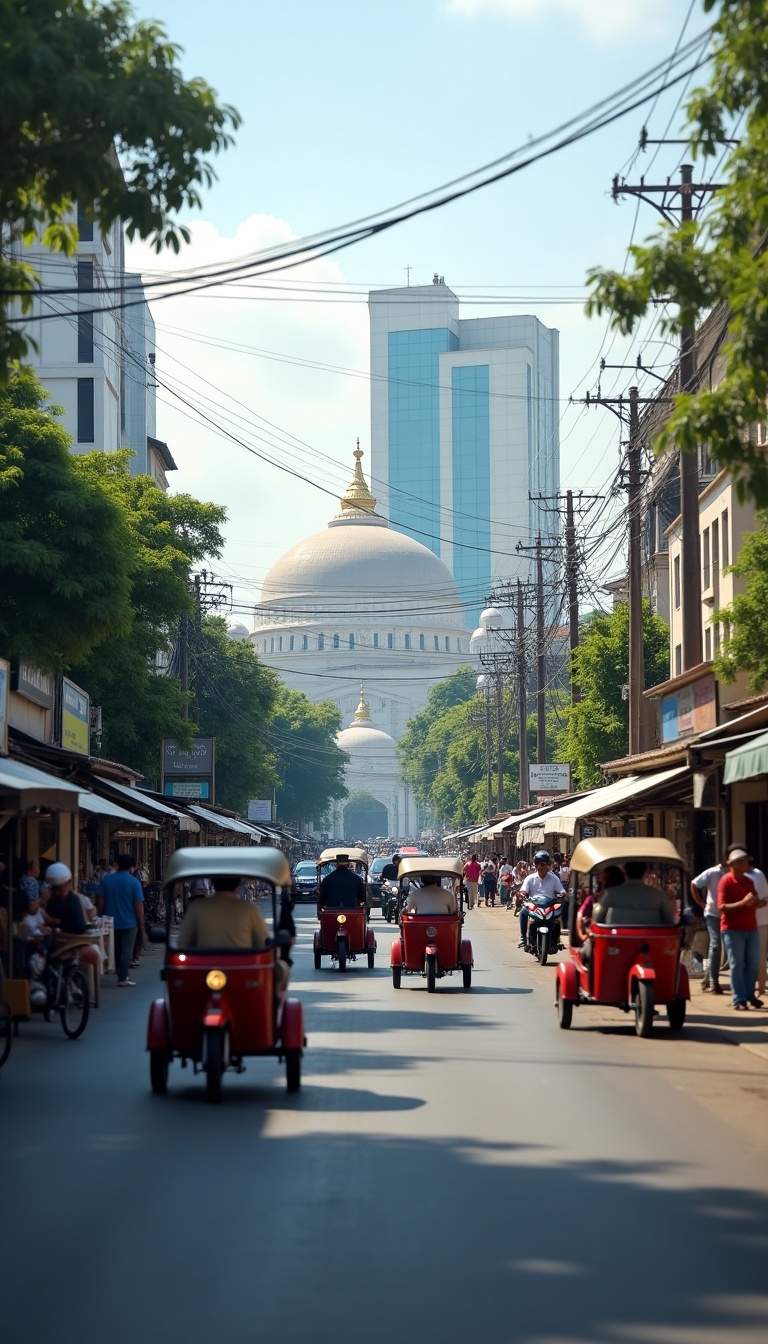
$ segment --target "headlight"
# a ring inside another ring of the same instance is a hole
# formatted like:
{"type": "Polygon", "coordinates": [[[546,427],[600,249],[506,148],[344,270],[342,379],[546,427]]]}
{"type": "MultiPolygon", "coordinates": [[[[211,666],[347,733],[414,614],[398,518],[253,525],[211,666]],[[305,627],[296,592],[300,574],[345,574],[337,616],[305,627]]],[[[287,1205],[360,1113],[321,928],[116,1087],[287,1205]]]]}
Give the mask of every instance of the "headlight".
{"type": "Polygon", "coordinates": [[[346,923],[347,917],[343,914],[339,914],[337,917],[337,923],[342,925],[346,923]]]}
{"type": "Polygon", "coordinates": [[[214,991],[219,991],[224,988],[227,982],[227,978],[225,973],[217,968],[208,972],[206,979],[206,984],[208,988],[214,991]]]}

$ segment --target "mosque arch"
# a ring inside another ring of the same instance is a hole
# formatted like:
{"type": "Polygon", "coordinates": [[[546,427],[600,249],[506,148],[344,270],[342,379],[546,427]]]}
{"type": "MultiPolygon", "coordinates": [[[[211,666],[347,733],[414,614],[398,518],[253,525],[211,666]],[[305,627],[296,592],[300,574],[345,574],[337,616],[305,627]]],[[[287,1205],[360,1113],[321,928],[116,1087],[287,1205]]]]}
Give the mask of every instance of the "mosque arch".
{"type": "Polygon", "coordinates": [[[389,814],[387,806],[367,790],[355,790],[349,796],[343,808],[344,840],[361,839],[366,840],[371,837],[389,835],[389,814]]]}

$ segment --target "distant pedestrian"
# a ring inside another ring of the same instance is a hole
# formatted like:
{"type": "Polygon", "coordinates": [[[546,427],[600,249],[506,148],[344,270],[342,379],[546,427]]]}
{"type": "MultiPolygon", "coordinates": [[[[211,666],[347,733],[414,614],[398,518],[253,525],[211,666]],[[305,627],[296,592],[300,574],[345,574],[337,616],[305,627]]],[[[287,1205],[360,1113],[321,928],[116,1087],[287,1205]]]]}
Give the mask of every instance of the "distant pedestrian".
{"type": "Polygon", "coordinates": [[[708,959],[704,977],[702,981],[702,990],[718,994],[722,993],[719,978],[722,956],[722,943],[721,918],[718,906],[718,889],[720,881],[729,871],[727,865],[722,863],[707,869],[694,878],[691,884],[691,894],[695,903],[702,911],[708,935],[708,959]]]}
{"type": "Polygon", "coordinates": [[[763,871],[754,865],[754,861],[750,859],[752,865],[746,874],[752,881],[758,896],[765,904],[756,906],[756,918],[759,943],[758,950],[758,964],[756,993],[758,998],[766,993],[766,975],[768,956],[768,880],[763,871]]]}
{"type": "Polygon", "coordinates": [[[757,908],[765,906],[766,902],[758,896],[751,878],[746,875],[751,862],[745,849],[739,846],[732,846],[727,855],[728,872],[720,881],[718,887],[718,905],[721,917],[721,929],[729,961],[733,1004],[736,1009],[747,1010],[750,1005],[760,1009],[764,1003],[754,994],[758,971],[759,940],[756,916],[757,908]]]}
{"type": "Polygon", "coordinates": [[[144,897],[141,885],[132,872],[135,861],[131,854],[118,855],[116,871],[105,874],[98,889],[98,899],[101,913],[112,918],[114,927],[115,951],[119,987],[131,987],[136,983],[129,978],[129,972],[138,933],[144,934],[144,897]]]}
{"type": "Polygon", "coordinates": [[[463,867],[463,874],[467,890],[467,901],[469,910],[473,909],[478,897],[478,885],[481,874],[481,867],[476,853],[473,853],[463,867]]]}
{"type": "Polygon", "coordinates": [[[496,897],[498,885],[496,867],[495,863],[491,859],[483,865],[482,880],[483,892],[486,908],[489,904],[494,905],[496,897]]]}

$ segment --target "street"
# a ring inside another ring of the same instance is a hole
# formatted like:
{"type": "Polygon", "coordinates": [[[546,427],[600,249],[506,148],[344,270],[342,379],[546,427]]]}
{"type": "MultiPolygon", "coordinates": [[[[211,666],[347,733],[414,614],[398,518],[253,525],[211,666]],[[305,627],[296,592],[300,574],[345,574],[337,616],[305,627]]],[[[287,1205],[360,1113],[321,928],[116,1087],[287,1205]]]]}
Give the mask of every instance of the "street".
{"type": "Polygon", "coordinates": [[[244,1076],[226,1075],[220,1108],[205,1102],[204,1080],[173,1066],[168,1097],[150,1096],[144,1038],[147,1004],[159,990],[160,950],[145,957],[135,991],[107,988],[82,1040],[68,1043],[57,1024],[26,1024],[0,1080],[3,1253],[0,1263],[3,1338],[11,1344],[97,1339],[171,1344],[335,1341],[339,1344],[481,1339],[546,1344],[635,1341],[639,1344],[763,1344],[768,1335],[768,1165],[765,1122],[768,1076],[768,1011],[738,1025],[748,1050],[726,1035],[730,1006],[702,1016],[693,986],[692,1022],[676,1040],[660,1018],[652,1040],[637,1040],[629,1017],[601,1010],[578,1010],[571,1032],[559,1032],[552,1005],[554,974],[517,951],[514,921],[502,910],[475,911],[466,920],[477,963],[472,991],[465,994],[457,977],[443,979],[432,997],[414,976],[395,993],[388,970],[389,927],[377,915],[378,967],[370,973],[361,959],[342,977],[324,960],[322,973],[311,969],[312,906],[297,906],[299,937],[292,984],[304,1003],[309,1041],[300,1096],[286,1096],[283,1069],[272,1060],[250,1061],[244,1076]]]}

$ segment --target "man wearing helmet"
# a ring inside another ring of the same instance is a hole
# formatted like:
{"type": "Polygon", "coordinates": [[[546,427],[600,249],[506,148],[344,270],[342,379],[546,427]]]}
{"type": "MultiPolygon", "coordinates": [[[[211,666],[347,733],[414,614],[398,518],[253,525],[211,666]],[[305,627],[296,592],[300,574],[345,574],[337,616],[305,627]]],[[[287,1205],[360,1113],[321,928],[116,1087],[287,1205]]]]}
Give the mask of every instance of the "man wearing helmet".
{"type": "MultiPolygon", "coordinates": [[[[86,923],[82,904],[78,895],[72,888],[72,873],[68,866],[61,862],[55,862],[46,869],[45,880],[50,889],[46,910],[48,920],[64,938],[74,939],[83,938],[86,933],[86,923]]],[[[101,971],[101,953],[94,944],[84,942],[74,946],[79,964],[86,972],[89,966],[93,967],[94,981],[101,971]]]]}
{"type": "MultiPolygon", "coordinates": [[[[565,895],[564,888],[559,878],[551,870],[551,859],[548,851],[540,850],[535,853],[534,858],[535,871],[527,876],[519,888],[524,901],[527,897],[537,902],[551,901],[556,896],[565,895]]],[[[520,948],[525,946],[529,915],[524,904],[519,916],[520,930],[520,948]]]]}

